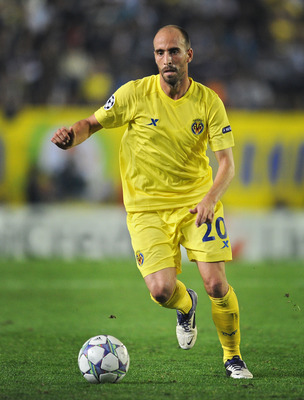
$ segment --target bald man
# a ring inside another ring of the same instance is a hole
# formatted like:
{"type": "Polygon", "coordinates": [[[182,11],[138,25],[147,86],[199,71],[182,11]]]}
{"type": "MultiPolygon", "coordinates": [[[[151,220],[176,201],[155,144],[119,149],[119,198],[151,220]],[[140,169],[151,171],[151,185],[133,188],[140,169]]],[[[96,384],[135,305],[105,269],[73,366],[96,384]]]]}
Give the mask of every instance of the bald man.
{"type": "Polygon", "coordinates": [[[51,140],[56,145],[65,150],[79,144],[104,127],[111,128],[127,125],[120,147],[120,164],[124,202],[127,213],[127,222],[137,265],[150,292],[151,299],[162,307],[176,310],[177,316],[176,335],[180,348],[187,350],[194,346],[197,336],[195,313],[198,297],[196,292],[188,287],[177,277],[182,271],[181,246],[186,249],[189,260],[196,264],[211,303],[212,316],[223,351],[223,360],[227,376],[238,379],[253,377],[241,357],[240,347],[239,309],[236,294],[226,279],[225,262],[232,259],[231,245],[225,223],[223,207],[220,199],[227,189],[234,175],[234,162],[232,148],[235,142],[223,103],[215,92],[190,78],[188,74],[188,67],[194,56],[188,33],[180,26],[168,25],[158,31],[153,40],[155,60],[159,74],[128,82],[117,90],[102,107],[89,117],[77,122],[69,128],[64,127],[57,130],[51,140]],[[219,165],[214,180],[206,152],[208,143],[219,165]]]}

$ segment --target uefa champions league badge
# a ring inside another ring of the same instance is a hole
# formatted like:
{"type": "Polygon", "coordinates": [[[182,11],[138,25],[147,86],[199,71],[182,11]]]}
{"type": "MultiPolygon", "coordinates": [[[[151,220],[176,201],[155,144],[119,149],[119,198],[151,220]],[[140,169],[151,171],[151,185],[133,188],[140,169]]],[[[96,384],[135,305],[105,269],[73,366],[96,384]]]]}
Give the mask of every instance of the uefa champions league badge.
{"type": "Polygon", "coordinates": [[[104,106],[104,109],[107,110],[111,109],[114,106],[115,102],[115,97],[113,94],[107,101],[104,106]]]}
{"type": "Polygon", "coordinates": [[[139,251],[137,251],[136,254],[136,260],[139,266],[142,266],[144,262],[144,258],[143,254],[139,251]]]}
{"type": "Polygon", "coordinates": [[[203,131],[204,129],[204,125],[202,120],[200,119],[195,119],[191,127],[192,132],[196,135],[200,135],[203,131]]]}

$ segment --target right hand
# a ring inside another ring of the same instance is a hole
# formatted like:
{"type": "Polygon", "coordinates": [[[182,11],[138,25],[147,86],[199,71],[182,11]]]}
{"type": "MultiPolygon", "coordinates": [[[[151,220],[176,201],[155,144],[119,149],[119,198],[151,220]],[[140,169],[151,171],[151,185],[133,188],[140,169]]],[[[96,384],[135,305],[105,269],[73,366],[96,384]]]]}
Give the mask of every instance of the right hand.
{"type": "Polygon", "coordinates": [[[192,214],[197,214],[197,217],[195,223],[196,226],[199,227],[204,223],[208,224],[213,222],[214,214],[214,210],[216,203],[213,199],[212,200],[208,194],[201,200],[201,202],[197,204],[197,206],[192,209],[188,211],[192,214]]]}
{"type": "Polygon", "coordinates": [[[71,148],[73,145],[75,137],[75,133],[72,127],[69,128],[63,127],[57,130],[50,141],[60,148],[65,150],[71,148]]]}

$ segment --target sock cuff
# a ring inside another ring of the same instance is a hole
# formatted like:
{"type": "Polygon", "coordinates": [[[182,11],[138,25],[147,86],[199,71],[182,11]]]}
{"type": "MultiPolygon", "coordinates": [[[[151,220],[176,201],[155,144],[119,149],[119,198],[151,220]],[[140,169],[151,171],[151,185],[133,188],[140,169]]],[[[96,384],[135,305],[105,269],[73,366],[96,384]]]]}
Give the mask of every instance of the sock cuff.
{"type": "Polygon", "coordinates": [[[177,280],[176,282],[176,286],[171,296],[166,302],[162,303],[157,302],[153,297],[150,293],[150,295],[153,301],[154,301],[161,306],[167,308],[172,309],[176,309],[185,314],[189,312],[192,306],[192,301],[191,297],[188,293],[186,287],[181,281],[177,280]]]}
{"type": "Polygon", "coordinates": [[[186,287],[185,286],[181,281],[177,280],[176,283],[176,285],[171,296],[170,297],[165,303],[161,303],[156,300],[152,295],[150,292],[150,295],[151,299],[156,303],[163,307],[167,307],[171,302],[174,297],[175,297],[176,293],[180,290],[183,292],[186,291],[186,287]]]}
{"type": "Polygon", "coordinates": [[[172,307],[170,307],[172,300],[174,301],[175,296],[181,293],[182,293],[186,292],[186,288],[184,284],[181,281],[177,280],[176,282],[176,286],[171,296],[163,305],[164,307],[168,307],[168,305],[170,309],[172,307]]]}
{"type": "Polygon", "coordinates": [[[229,284],[228,291],[225,296],[221,298],[217,298],[209,296],[210,300],[215,304],[222,306],[223,306],[227,303],[230,296],[233,291],[233,289],[229,284]]]}

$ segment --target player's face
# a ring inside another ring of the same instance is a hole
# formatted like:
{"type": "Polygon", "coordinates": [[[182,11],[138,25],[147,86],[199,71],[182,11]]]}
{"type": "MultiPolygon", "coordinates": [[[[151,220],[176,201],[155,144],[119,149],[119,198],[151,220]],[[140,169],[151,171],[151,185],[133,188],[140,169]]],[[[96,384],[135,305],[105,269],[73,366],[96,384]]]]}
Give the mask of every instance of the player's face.
{"type": "Polygon", "coordinates": [[[184,39],[181,33],[176,29],[163,29],[157,33],[154,39],[154,52],[155,60],[162,78],[165,82],[171,86],[175,86],[179,82],[188,77],[188,63],[192,60],[193,52],[191,48],[190,49],[186,48],[184,39]]]}

